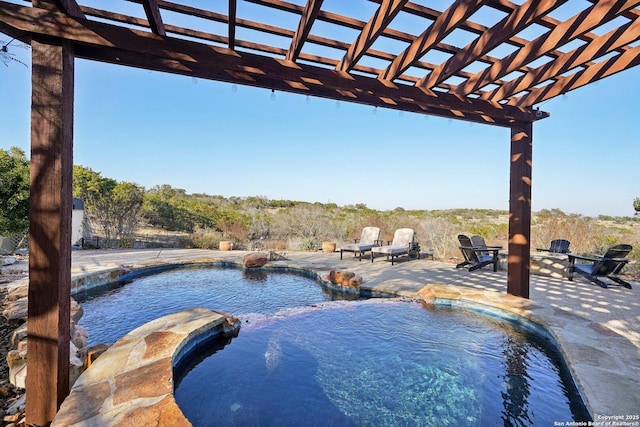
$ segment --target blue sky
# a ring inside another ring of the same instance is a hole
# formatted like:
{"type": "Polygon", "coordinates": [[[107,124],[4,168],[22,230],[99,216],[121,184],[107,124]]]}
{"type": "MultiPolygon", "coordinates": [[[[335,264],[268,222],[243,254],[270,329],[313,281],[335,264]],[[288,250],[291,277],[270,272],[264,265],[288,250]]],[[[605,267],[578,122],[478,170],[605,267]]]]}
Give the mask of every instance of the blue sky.
{"type": "MultiPolygon", "coordinates": [[[[429,209],[470,208],[508,209],[509,185],[509,129],[505,129],[322,99],[277,92],[273,101],[268,90],[77,60],[74,129],[74,164],[83,165],[115,180],[134,182],[147,188],[164,184],[190,192],[228,196],[265,196],[269,198],[335,203],[339,205],[363,203],[374,209],[429,209]]],[[[569,214],[633,216],[632,200],[640,195],[640,108],[640,68],[633,69],[543,103],[540,108],[551,113],[551,117],[534,124],[532,207],[534,211],[557,208],[569,214]]],[[[0,63],[0,148],[19,147],[29,154],[30,112],[30,69],[14,62],[7,67],[0,63]]],[[[29,50],[17,48],[9,50],[25,63],[31,62],[29,50]]],[[[0,42],[10,39],[0,33],[0,42]]]]}

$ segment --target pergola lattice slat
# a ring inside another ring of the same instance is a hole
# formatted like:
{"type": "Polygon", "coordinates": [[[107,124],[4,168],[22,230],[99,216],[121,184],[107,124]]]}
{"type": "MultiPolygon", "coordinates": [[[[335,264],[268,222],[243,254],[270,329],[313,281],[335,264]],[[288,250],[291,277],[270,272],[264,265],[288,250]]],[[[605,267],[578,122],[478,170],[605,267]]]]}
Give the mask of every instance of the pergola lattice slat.
{"type": "Polygon", "coordinates": [[[151,29],[154,33],[162,36],[166,35],[166,31],[165,31],[157,0],[141,0],[151,29]]]}
{"type": "MultiPolygon", "coordinates": [[[[614,7],[605,7],[600,3],[574,16],[570,19],[560,24],[552,30],[534,40],[525,48],[514,52],[506,57],[502,61],[494,63],[491,67],[469,79],[466,83],[459,86],[455,92],[464,95],[470,93],[483,86],[516,70],[523,65],[531,62],[540,57],[582,35],[636,6],[640,1],[630,1],[617,1],[614,7]]],[[[568,59],[564,54],[552,61],[556,64],[563,64],[568,59]]],[[[590,43],[601,38],[601,37],[592,38],[590,43]]]]}
{"type": "Polygon", "coordinates": [[[565,77],[560,77],[553,83],[541,88],[533,90],[527,95],[510,101],[509,104],[514,105],[529,105],[532,103],[538,103],[602,79],[640,64],[640,46],[627,50],[623,53],[589,66],[582,71],[576,73],[565,77]]]}
{"type": "Polygon", "coordinates": [[[307,39],[314,21],[322,5],[322,0],[308,0],[306,4],[297,29],[292,39],[291,45],[288,52],[287,51],[286,59],[290,61],[295,61],[298,57],[304,43],[307,39]]]}
{"type": "Polygon", "coordinates": [[[564,73],[572,69],[586,64],[595,58],[599,58],[640,39],[640,16],[636,16],[635,20],[604,35],[559,57],[557,61],[551,61],[524,75],[519,78],[503,84],[494,91],[482,93],[481,98],[498,101],[506,98],[507,94],[518,93],[564,73]]]}
{"type": "MultiPolygon", "coordinates": [[[[73,17],[80,19],[86,19],[81,9],[76,0],[58,0],[61,8],[66,13],[73,17]]],[[[35,0],[33,5],[37,5],[39,1],[35,0]]],[[[46,3],[48,2],[43,2],[46,3]]]]}
{"type": "Polygon", "coordinates": [[[42,10],[14,5],[3,6],[0,2],[1,25],[13,25],[22,31],[32,31],[39,34],[71,40],[77,43],[76,55],[83,58],[135,66],[137,62],[156,70],[304,94],[428,114],[508,127],[515,121],[534,121],[544,117],[526,109],[443,93],[436,93],[413,86],[385,83],[380,80],[282,60],[176,39],[167,40],[152,33],[133,29],[123,29],[99,22],[80,23],[62,14],[46,13],[42,10]],[[24,23],[38,21],[40,25],[36,28],[24,23]]]}
{"type": "MultiPolygon", "coordinates": [[[[414,85],[441,89],[446,92],[523,106],[522,99],[532,100],[537,98],[520,96],[523,92],[538,91],[539,79],[532,79],[526,74],[533,73],[539,74],[539,66],[531,68],[527,65],[545,57],[555,64],[545,72],[546,79],[555,80],[565,76],[561,73],[549,76],[550,70],[568,68],[555,66],[567,60],[567,55],[560,48],[569,41],[575,39],[591,43],[601,37],[588,31],[599,25],[604,25],[619,15],[633,20],[638,14],[636,1],[613,1],[593,2],[592,7],[583,9],[571,19],[561,22],[547,14],[564,1],[530,2],[520,5],[504,0],[467,2],[456,1],[443,13],[418,4],[399,0],[370,0],[379,5],[379,10],[392,12],[380,20],[380,14],[375,14],[366,22],[323,9],[322,1],[310,1],[304,6],[278,0],[246,0],[250,3],[299,15],[302,30],[281,28],[236,17],[236,0],[230,0],[228,14],[206,10],[161,0],[151,0],[159,9],[228,23],[229,33],[225,36],[164,25],[165,29],[171,28],[178,34],[214,43],[224,43],[233,50],[237,46],[268,55],[282,55],[282,49],[248,40],[235,42],[235,29],[238,25],[258,31],[291,38],[291,49],[284,51],[284,57],[295,62],[299,59],[322,66],[336,63],[336,69],[349,72],[353,70],[392,81],[396,80],[414,85]],[[360,31],[355,43],[350,44],[313,34],[309,25],[318,20],[360,31]],[[392,28],[393,16],[401,11],[433,21],[427,30],[419,36],[392,28]],[[493,7],[508,15],[491,29],[468,20],[470,16],[481,7],[493,7]],[[399,54],[372,50],[370,45],[381,36],[406,42],[411,45],[399,54]],[[460,48],[444,43],[442,39],[456,29],[463,29],[478,35],[477,39],[460,48]],[[516,33],[518,29],[531,21],[546,27],[551,31],[534,40],[526,40],[516,33]],[[305,53],[306,41],[344,51],[341,57],[334,58],[305,53]],[[486,56],[485,52],[501,43],[519,47],[516,52],[501,59],[486,56]],[[452,57],[440,65],[425,63],[421,59],[430,49],[451,53],[452,57]],[[365,56],[379,58],[390,63],[385,70],[378,70],[374,67],[361,65],[358,61],[365,56]],[[463,70],[465,66],[474,61],[485,62],[489,67],[473,75],[463,70]],[[444,84],[450,76],[462,79],[460,84],[444,84]],[[499,87],[479,92],[482,88],[493,84],[499,87]],[[504,81],[498,79],[511,75],[515,70],[519,73],[504,81]],[[425,70],[421,76],[414,73],[420,69],[425,70]],[[412,72],[404,74],[412,66],[412,72]],[[376,33],[371,33],[372,24],[376,33]]],[[[608,49],[622,54],[625,46],[617,44],[615,49],[608,49]]],[[[147,25],[153,33],[155,26],[152,19],[148,19],[147,25]]],[[[145,5],[148,0],[127,0],[145,5]]],[[[109,11],[100,16],[109,20],[109,11]]],[[[591,60],[582,65],[592,66],[591,60]]],[[[114,19],[123,21],[114,13],[114,19]]]]}
{"type": "Polygon", "coordinates": [[[407,0],[384,0],[372,18],[366,24],[356,40],[349,48],[347,52],[336,68],[339,71],[350,71],[358,60],[362,57],[393,19],[401,10],[407,0]]]}
{"type": "Polygon", "coordinates": [[[458,27],[482,5],[483,0],[465,1],[458,0],[436,19],[430,27],[414,40],[408,48],[396,57],[396,58],[380,76],[381,79],[389,80],[393,80],[417,61],[429,50],[436,44],[441,41],[449,34],[458,27]]]}
{"type": "Polygon", "coordinates": [[[427,76],[418,81],[417,85],[430,88],[437,85],[475,61],[480,56],[499,46],[503,41],[518,33],[532,23],[539,17],[562,5],[568,0],[554,1],[548,1],[529,0],[490,29],[484,33],[427,76]]]}
{"type": "Polygon", "coordinates": [[[233,50],[235,47],[236,20],[237,18],[237,0],[229,0],[228,6],[229,10],[228,19],[228,47],[233,50]]]}

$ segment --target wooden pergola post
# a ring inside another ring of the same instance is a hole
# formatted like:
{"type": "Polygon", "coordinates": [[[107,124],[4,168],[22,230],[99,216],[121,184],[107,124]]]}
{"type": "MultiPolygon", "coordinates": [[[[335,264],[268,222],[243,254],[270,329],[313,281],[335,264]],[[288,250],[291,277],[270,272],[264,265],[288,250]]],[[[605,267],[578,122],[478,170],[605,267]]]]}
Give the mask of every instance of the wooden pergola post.
{"type": "Polygon", "coordinates": [[[31,123],[30,202],[28,320],[28,349],[26,391],[26,422],[30,425],[48,425],[54,417],[59,407],[69,392],[71,244],[73,124],[74,64],[73,48],[70,42],[33,36],[32,43],[32,98],[31,123]]]}
{"type": "Polygon", "coordinates": [[[508,264],[507,293],[529,299],[530,273],[530,244],[531,222],[531,194],[532,172],[532,134],[533,126],[532,122],[517,122],[511,129],[511,149],[509,219],[508,264]]]}

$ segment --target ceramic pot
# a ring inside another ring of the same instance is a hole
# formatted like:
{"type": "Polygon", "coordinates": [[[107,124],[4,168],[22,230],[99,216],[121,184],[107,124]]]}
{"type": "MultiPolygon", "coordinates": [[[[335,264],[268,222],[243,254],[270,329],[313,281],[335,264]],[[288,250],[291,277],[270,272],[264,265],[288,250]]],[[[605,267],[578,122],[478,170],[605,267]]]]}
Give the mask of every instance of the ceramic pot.
{"type": "Polygon", "coordinates": [[[336,243],[334,242],[322,242],[322,248],[323,252],[327,253],[331,253],[335,252],[336,248],[336,243]]]}

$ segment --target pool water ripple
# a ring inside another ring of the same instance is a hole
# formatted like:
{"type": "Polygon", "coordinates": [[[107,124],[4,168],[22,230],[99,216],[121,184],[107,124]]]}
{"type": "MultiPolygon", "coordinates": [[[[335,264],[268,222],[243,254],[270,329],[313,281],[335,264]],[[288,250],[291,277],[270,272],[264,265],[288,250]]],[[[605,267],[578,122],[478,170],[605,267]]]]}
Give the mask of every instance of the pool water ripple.
{"type": "Polygon", "coordinates": [[[83,309],[84,313],[79,323],[89,331],[89,345],[100,343],[113,343],[128,332],[145,323],[162,316],[198,306],[228,312],[240,317],[245,313],[271,314],[279,310],[300,306],[307,306],[336,299],[355,299],[353,295],[339,294],[321,286],[318,281],[300,274],[270,272],[229,267],[200,266],[179,268],[137,278],[131,282],[106,290],[88,293],[77,298],[83,309]]]}
{"type": "Polygon", "coordinates": [[[462,309],[447,307],[425,307],[418,303],[393,299],[384,301],[362,301],[334,307],[330,303],[285,318],[243,325],[239,335],[223,348],[177,368],[175,398],[183,411],[195,427],[247,425],[274,426],[350,426],[428,426],[553,425],[553,421],[585,420],[588,416],[557,353],[548,341],[510,322],[462,309]]]}

